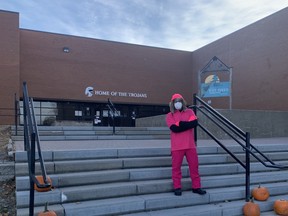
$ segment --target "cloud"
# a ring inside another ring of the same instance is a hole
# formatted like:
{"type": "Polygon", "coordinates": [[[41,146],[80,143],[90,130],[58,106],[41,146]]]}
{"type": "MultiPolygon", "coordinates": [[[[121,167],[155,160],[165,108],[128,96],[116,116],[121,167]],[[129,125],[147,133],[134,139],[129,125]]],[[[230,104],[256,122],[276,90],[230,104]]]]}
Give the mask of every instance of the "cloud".
{"type": "Polygon", "coordinates": [[[232,2],[227,0],[225,1],[215,1],[210,1],[205,4],[201,1],[196,2],[187,6],[183,10],[182,14],[173,19],[172,17],[167,23],[169,23],[165,29],[168,40],[170,46],[186,50],[194,50],[246,26],[280,9],[285,7],[288,3],[276,6],[275,4],[267,1],[252,1],[249,3],[237,0],[232,2]],[[260,7],[263,3],[265,6],[260,7]],[[180,19],[183,22],[179,22],[180,19]]]}
{"type": "Polygon", "coordinates": [[[107,0],[83,0],[79,1],[63,0],[59,1],[55,0],[48,1],[44,0],[16,1],[0,1],[0,9],[9,10],[20,12],[20,27],[35,30],[87,37],[129,43],[159,47],[192,51],[265,17],[283,8],[288,6],[288,0],[278,0],[276,5],[275,1],[267,0],[205,0],[201,1],[193,0],[107,0]]]}

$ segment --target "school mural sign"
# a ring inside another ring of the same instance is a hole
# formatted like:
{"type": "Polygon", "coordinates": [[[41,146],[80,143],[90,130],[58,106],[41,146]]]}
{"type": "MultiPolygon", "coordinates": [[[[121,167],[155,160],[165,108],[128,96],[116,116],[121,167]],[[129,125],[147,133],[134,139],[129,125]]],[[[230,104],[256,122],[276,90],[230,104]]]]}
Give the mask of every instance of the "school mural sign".
{"type": "Polygon", "coordinates": [[[229,97],[230,95],[230,89],[231,83],[229,82],[213,82],[211,83],[202,83],[201,86],[201,97],[205,98],[212,97],[229,97]]]}
{"type": "Polygon", "coordinates": [[[200,95],[201,98],[210,98],[225,97],[229,97],[229,107],[231,110],[232,102],[232,96],[231,98],[232,92],[231,84],[232,80],[232,68],[227,66],[220,60],[215,56],[209,61],[209,62],[199,73],[198,79],[200,95]]]}

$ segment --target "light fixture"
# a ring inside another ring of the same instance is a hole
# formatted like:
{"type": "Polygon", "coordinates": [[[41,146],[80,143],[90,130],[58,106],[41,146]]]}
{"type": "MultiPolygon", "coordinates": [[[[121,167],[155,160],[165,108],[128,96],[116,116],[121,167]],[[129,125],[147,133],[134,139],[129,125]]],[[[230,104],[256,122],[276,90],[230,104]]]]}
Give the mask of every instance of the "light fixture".
{"type": "Polygon", "coordinates": [[[70,51],[69,47],[63,47],[63,52],[67,53],[71,52],[70,51]]]}

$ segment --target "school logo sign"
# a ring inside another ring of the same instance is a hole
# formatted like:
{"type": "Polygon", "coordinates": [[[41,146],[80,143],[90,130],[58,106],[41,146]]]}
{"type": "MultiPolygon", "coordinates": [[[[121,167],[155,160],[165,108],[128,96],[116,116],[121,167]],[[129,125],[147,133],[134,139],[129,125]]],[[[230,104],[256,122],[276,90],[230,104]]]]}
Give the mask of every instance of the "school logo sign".
{"type": "Polygon", "coordinates": [[[124,97],[141,98],[148,98],[148,97],[147,93],[137,92],[131,92],[117,91],[99,90],[92,88],[94,87],[88,86],[85,90],[85,95],[88,97],[97,96],[95,97],[100,96],[117,97],[124,97]]]}
{"type": "Polygon", "coordinates": [[[85,90],[85,95],[88,97],[92,97],[94,92],[94,88],[92,87],[87,87],[85,90]]]}

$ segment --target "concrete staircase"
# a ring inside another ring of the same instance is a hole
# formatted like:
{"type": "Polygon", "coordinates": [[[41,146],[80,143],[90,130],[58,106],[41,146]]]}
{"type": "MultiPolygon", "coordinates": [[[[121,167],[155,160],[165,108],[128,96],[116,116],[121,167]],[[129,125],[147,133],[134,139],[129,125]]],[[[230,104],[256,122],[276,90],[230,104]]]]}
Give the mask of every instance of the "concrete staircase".
{"type": "MultiPolygon", "coordinates": [[[[146,216],[186,216],[190,215],[201,216],[238,216],[243,215],[242,208],[245,203],[245,170],[229,156],[217,145],[199,145],[198,148],[202,186],[207,190],[207,194],[203,196],[192,193],[187,164],[184,161],[182,185],[184,192],[179,198],[172,193],[171,168],[171,163],[169,143],[167,139],[167,147],[125,148],[101,148],[93,150],[75,150],[47,151],[43,152],[48,175],[52,178],[54,189],[48,192],[35,192],[35,215],[44,209],[44,204],[49,201],[49,209],[56,211],[58,216],[64,215],[71,216],[121,215],[146,216]]],[[[267,201],[258,203],[261,209],[261,215],[273,216],[273,202],[277,199],[288,199],[288,170],[281,170],[265,167],[252,159],[251,170],[251,188],[261,185],[268,187],[271,195],[267,201]]],[[[28,215],[29,197],[29,185],[26,152],[16,152],[15,159],[17,212],[18,216],[28,215]]],[[[288,164],[288,144],[270,143],[272,144],[255,145],[261,150],[267,154],[271,159],[280,164],[288,164]]],[[[243,148],[228,144],[229,149],[244,158],[243,148]]],[[[38,165],[36,171],[40,170],[38,165]]]]}
{"type": "MultiPolygon", "coordinates": [[[[120,140],[126,140],[161,139],[169,139],[170,135],[170,130],[166,127],[115,127],[115,134],[113,134],[113,127],[76,126],[38,126],[39,135],[43,141],[49,141],[53,140],[57,141],[62,140],[120,140]]],[[[23,126],[17,126],[17,136],[16,133],[16,128],[14,127],[12,128],[14,141],[22,141],[23,139],[24,130],[23,126]]]]}

